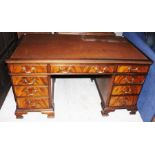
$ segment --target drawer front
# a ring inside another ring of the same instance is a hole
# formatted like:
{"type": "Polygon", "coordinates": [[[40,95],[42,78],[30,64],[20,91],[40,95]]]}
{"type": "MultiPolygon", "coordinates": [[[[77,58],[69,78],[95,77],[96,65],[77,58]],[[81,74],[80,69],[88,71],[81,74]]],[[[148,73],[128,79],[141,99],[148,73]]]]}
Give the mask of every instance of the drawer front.
{"type": "Polygon", "coordinates": [[[112,91],[112,95],[120,95],[135,94],[139,94],[141,89],[141,86],[137,85],[139,86],[114,86],[112,91]]]}
{"type": "Polygon", "coordinates": [[[123,106],[121,107],[126,106],[135,106],[137,102],[138,97],[136,96],[112,96],[110,100],[109,105],[111,107],[118,107],[121,106],[119,107],[123,106]]]}
{"type": "Polygon", "coordinates": [[[48,87],[35,87],[27,86],[29,87],[21,86],[14,86],[14,89],[16,96],[21,97],[27,97],[25,96],[30,97],[31,96],[32,97],[47,96],[48,96],[48,87]]]}
{"type": "Polygon", "coordinates": [[[47,73],[47,65],[45,64],[34,64],[30,65],[26,64],[10,64],[9,67],[10,72],[13,73],[23,73],[27,74],[36,73],[47,73]]]}
{"type": "Polygon", "coordinates": [[[147,73],[149,68],[149,66],[145,66],[131,65],[125,66],[127,65],[121,65],[123,66],[118,66],[117,72],[131,73],[147,73]]]}
{"type": "Polygon", "coordinates": [[[23,109],[48,109],[49,107],[49,102],[48,98],[31,98],[33,99],[27,98],[17,98],[17,100],[18,108],[23,109]]]}
{"type": "Polygon", "coordinates": [[[117,84],[143,84],[145,79],[145,76],[115,76],[114,83],[117,84]]]}
{"type": "Polygon", "coordinates": [[[46,77],[26,77],[16,76],[12,76],[13,85],[22,85],[20,86],[24,85],[22,86],[27,85],[48,85],[48,78],[46,77]]]}
{"type": "Polygon", "coordinates": [[[93,64],[89,65],[72,65],[68,64],[70,65],[60,64],[62,65],[51,65],[51,73],[63,73],[61,74],[70,73],[78,73],[76,74],[81,73],[81,74],[84,73],[82,74],[87,73],[101,73],[99,74],[106,73],[110,73],[114,72],[114,66],[112,65],[91,65],[93,64]]]}

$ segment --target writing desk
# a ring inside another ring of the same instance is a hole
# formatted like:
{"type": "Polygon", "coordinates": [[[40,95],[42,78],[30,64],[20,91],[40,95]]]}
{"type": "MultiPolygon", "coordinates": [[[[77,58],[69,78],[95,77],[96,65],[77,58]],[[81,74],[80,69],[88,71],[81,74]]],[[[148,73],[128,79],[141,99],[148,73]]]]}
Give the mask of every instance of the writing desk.
{"type": "Polygon", "coordinates": [[[107,116],[110,111],[124,108],[131,111],[131,114],[136,112],[137,108],[136,107],[137,100],[149,69],[151,61],[125,39],[120,37],[92,37],[68,35],[25,35],[21,41],[12,56],[6,61],[8,66],[12,81],[13,91],[17,105],[15,113],[17,118],[21,118],[28,112],[40,112],[50,117],[54,117],[54,80],[55,76],[62,76],[66,75],[71,76],[83,76],[87,75],[91,78],[95,76],[95,82],[101,98],[102,114],[107,116]]]}

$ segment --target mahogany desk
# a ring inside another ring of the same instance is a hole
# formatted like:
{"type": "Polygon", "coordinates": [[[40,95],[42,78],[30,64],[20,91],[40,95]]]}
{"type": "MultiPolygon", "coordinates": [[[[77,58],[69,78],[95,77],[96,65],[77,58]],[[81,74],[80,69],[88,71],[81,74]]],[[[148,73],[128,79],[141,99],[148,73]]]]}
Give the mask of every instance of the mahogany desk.
{"type": "Polygon", "coordinates": [[[28,112],[40,112],[50,117],[54,117],[54,81],[55,75],[60,76],[68,75],[69,76],[83,76],[87,75],[91,78],[95,76],[95,82],[101,98],[102,114],[108,116],[108,112],[124,108],[130,111],[132,115],[137,110],[136,106],[137,100],[150,66],[151,61],[146,57],[137,49],[124,39],[119,37],[87,37],[64,35],[25,35],[9,60],[7,60],[9,71],[11,76],[14,95],[17,105],[15,114],[17,118],[21,118],[28,112]]]}

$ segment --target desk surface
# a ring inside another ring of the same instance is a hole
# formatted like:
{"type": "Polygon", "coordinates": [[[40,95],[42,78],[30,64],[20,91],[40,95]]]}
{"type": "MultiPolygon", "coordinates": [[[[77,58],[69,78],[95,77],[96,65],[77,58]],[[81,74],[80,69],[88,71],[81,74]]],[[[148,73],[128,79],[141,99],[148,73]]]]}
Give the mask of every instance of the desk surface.
{"type": "Polygon", "coordinates": [[[23,37],[23,38],[16,49],[12,56],[10,60],[110,60],[129,60],[133,61],[135,60],[148,61],[148,58],[146,57],[136,48],[123,38],[119,37],[89,37],[85,38],[81,36],[56,35],[27,35],[23,37]]]}

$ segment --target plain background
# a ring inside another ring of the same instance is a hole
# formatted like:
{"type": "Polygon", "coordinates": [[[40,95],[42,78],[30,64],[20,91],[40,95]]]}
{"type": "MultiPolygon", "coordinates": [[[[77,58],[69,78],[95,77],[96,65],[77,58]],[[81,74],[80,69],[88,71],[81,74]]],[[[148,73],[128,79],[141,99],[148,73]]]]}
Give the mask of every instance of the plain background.
{"type": "MultiPolygon", "coordinates": [[[[64,154],[72,155],[87,154],[91,155],[94,154],[117,154],[121,155],[128,154],[146,154],[153,155],[154,151],[155,127],[154,123],[127,123],[79,122],[49,122],[33,122],[21,123],[0,123],[0,150],[1,154],[21,154],[25,155],[30,154],[55,154],[53,155],[64,154]]],[[[135,31],[154,31],[155,27],[154,20],[154,1],[152,0],[147,1],[123,0],[84,0],[54,0],[56,1],[48,0],[24,0],[5,0],[4,2],[0,1],[0,20],[1,18],[0,30],[8,32],[9,31],[34,31],[61,32],[59,31],[74,32],[78,31],[81,32],[106,32],[110,31],[114,32],[135,31]]]]}

